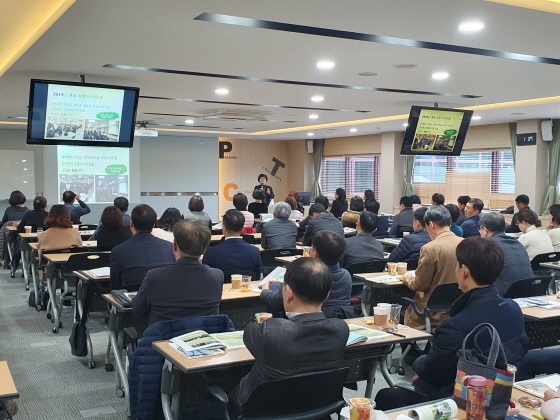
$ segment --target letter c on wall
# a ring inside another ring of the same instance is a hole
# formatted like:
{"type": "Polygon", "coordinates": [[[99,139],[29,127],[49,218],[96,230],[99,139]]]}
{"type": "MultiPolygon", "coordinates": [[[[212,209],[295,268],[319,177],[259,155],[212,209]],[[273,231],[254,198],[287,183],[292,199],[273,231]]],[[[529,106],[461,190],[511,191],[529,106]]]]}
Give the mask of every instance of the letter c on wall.
{"type": "Polygon", "coordinates": [[[223,191],[224,198],[228,201],[233,201],[233,197],[234,196],[230,195],[230,189],[232,189],[239,190],[239,186],[234,183],[228,183],[230,184],[226,184],[223,191]]]}

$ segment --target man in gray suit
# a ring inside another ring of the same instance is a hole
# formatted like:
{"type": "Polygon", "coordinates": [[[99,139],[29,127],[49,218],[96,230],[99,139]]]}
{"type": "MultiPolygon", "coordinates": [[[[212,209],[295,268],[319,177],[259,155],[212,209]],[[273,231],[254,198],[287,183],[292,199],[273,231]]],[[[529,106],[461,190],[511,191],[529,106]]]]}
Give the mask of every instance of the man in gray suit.
{"type": "Polygon", "coordinates": [[[346,239],[346,247],[339,261],[340,267],[347,268],[353,264],[374,260],[384,260],[383,245],[371,235],[376,231],[378,224],[378,217],[375,213],[366,211],[361,214],[356,226],[357,235],[346,239]]]}
{"type": "MultiPolygon", "coordinates": [[[[326,319],[320,308],[327,297],[332,283],[330,270],[316,258],[301,258],[289,264],[284,279],[283,299],[288,319],[278,318],[268,319],[261,324],[251,323],[244,330],[244,343],[255,359],[255,363],[251,370],[229,396],[231,403],[238,408],[242,407],[257,386],[264,382],[286,378],[300,374],[318,372],[339,368],[349,334],[348,325],[341,319],[326,319]]],[[[215,406],[209,404],[202,407],[199,413],[201,419],[221,419],[220,414],[215,406]]]]}
{"type": "Polygon", "coordinates": [[[502,214],[495,212],[488,212],[479,221],[481,237],[486,237],[498,242],[503,251],[505,256],[503,269],[494,284],[502,297],[514,281],[534,277],[530,262],[525,258],[526,250],[516,237],[509,236],[504,232],[506,227],[505,220],[502,214]]]}
{"type": "Polygon", "coordinates": [[[325,207],[321,204],[314,204],[310,206],[309,213],[311,218],[306,228],[303,240],[303,244],[309,246],[311,245],[313,235],[318,232],[325,230],[334,232],[341,235],[344,239],[344,230],[341,221],[331,214],[326,212],[325,207]]]}
{"type": "Polygon", "coordinates": [[[403,232],[412,232],[413,230],[414,213],[412,199],[406,196],[401,197],[399,204],[400,206],[400,213],[394,216],[392,225],[389,231],[389,235],[394,235],[400,238],[404,237],[403,236],[403,232]]]}

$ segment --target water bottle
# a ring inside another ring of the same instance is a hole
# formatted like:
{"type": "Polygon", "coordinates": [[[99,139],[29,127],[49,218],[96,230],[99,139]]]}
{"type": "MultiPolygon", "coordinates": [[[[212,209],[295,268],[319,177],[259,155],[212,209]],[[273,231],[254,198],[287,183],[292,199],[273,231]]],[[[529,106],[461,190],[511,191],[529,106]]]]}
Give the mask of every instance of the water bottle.
{"type": "Polygon", "coordinates": [[[486,417],[486,378],[479,376],[473,376],[469,378],[468,384],[466,409],[467,415],[467,420],[484,420],[486,417]]]}
{"type": "Polygon", "coordinates": [[[43,232],[43,228],[37,228],[37,238],[39,238],[43,232]]]}

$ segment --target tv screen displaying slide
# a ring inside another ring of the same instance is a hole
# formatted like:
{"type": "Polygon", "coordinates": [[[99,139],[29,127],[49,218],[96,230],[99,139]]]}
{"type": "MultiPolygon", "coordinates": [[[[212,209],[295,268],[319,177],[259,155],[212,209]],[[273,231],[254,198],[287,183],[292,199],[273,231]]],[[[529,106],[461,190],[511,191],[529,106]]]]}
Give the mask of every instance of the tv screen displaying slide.
{"type": "Polygon", "coordinates": [[[413,106],[409,116],[407,129],[406,129],[401,150],[401,155],[438,155],[459,156],[461,152],[473,112],[469,110],[465,110],[425,107],[413,106]]]}
{"type": "Polygon", "coordinates": [[[116,197],[124,197],[129,198],[130,192],[130,175],[129,150],[125,149],[101,147],[83,147],[57,146],[57,153],[59,197],[67,190],[77,193],[85,203],[112,203],[116,197]]]}
{"type": "Polygon", "coordinates": [[[139,88],[117,86],[31,79],[27,137],[27,144],[92,146],[117,147],[133,147],[136,111],[138,100],[139,88]]]}

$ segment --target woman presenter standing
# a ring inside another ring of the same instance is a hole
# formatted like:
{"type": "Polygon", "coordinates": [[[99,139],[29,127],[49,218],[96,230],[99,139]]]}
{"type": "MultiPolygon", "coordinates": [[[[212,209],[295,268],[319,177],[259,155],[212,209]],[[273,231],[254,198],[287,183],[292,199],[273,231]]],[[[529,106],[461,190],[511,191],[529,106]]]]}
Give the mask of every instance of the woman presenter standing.
{"type": "Polygon", "coordinates": [[[258,177],[259,185],[255,186],[254,190],[260,190],[264,191],[266,195],[266,199],[263,200],[263,203],[269,206],[271,201],[274,197],[273,188],[267,185],[266,185],[268,181],[268,178],[266,174],[260,174],[258,177]]]}

